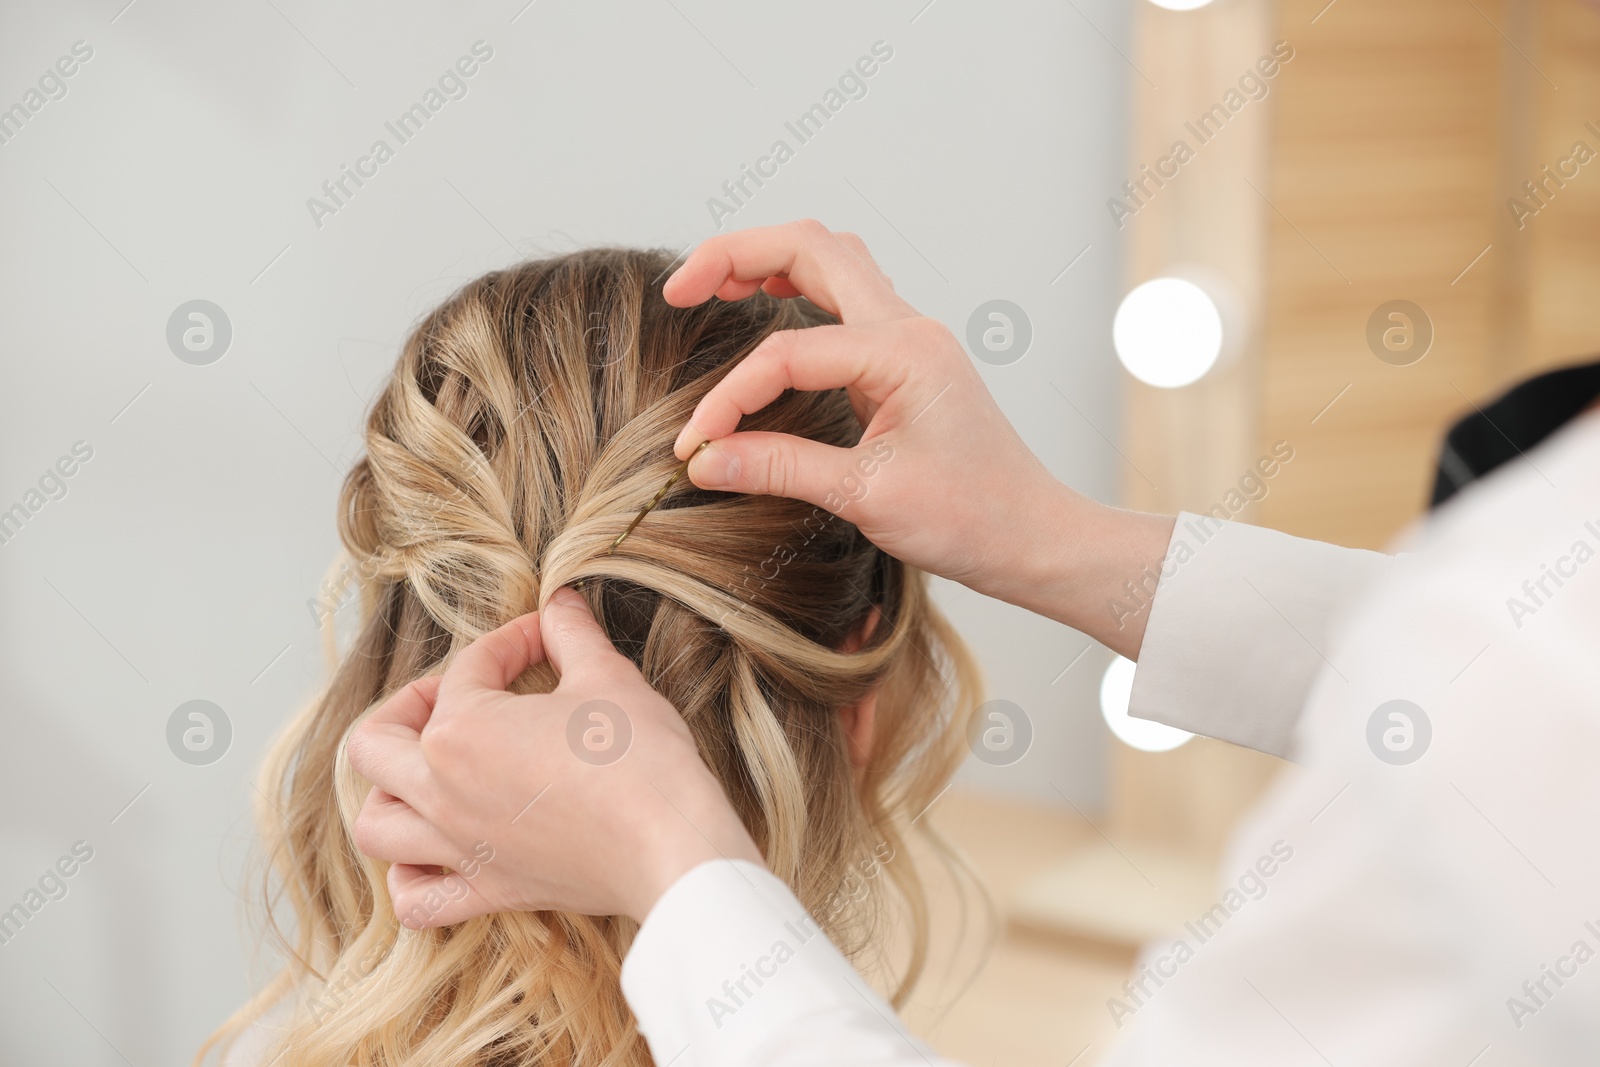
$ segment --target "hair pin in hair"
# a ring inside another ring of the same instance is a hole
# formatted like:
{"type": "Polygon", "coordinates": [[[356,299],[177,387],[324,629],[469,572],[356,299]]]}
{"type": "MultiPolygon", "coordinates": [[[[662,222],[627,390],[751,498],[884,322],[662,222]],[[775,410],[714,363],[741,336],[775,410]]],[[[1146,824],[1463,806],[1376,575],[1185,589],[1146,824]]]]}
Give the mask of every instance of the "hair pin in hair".
{"type": "Polygon", "coordinates": [[[700,444],[688,459],[684,460],[664,486],[656,493],[654,497],[633,519],[627,527],[612,543],[607,554],[614,553],[621,544],[634,530],[650,511],[656,507],[679,480],[685,475],[692,460],[711,443],[709,439],[700,444]]]}

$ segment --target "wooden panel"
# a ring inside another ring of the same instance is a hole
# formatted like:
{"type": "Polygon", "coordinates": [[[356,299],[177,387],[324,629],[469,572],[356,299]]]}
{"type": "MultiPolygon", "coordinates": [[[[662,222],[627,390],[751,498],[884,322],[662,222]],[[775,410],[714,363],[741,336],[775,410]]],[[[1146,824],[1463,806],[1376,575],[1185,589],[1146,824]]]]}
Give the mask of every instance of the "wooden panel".
{"type": "MultiPolygon", "coordinates": [[[[1493,379],[1489,357],[1496,273],[1492,250],[1469,271],[1468,266],[1494,240],[1501,38],[1483,15],[1457,0],[1340,0],[1311,23],[1325,1],[1279,3],[1280,34],[1296,42],[1297,60],[1284,74],[1273,119],[1271,194],[1279,212],[1270,220],[1262,354],[1262,443],[1290,440],[1297,455],[1257,514],[1258,522],[1297,534],[1355,546],[1381,547],[1425,506],[1439,434],[1493,379]],[[1366,340],[1367,319],[1379,305],[1399,298],[1417,303],[1433,321],[1434,339],[1426,358],[1409,366],[1393,366],[1376,358],[1366,340]]],[[[1479,4],[1501,18],[1497,5],[1479,4]]]]}
{"type": "Polygon", "coordinates": [[[1600,6],[1575,0],[1541,5],[1530,53],[1543,75],[1516,56],[1506,62],[1530,86],[1539,106],[1536,120],[1522,115],[1519,120],[1537,131],[1530,156],[1522,157],[1520,170],[1513,164],[1503,197],[1514,195],[1524,181],[1533,180],[1545,165],[1556,168],[1579,141],[1598,154],[1548,200],[1518,231],[1501,201],[1508,242],[1518,237],[1528,244],[1525,324],[1518,365],[1507,367],[1507,374],[1516,375],[1600,354],[1600,131],[1600,6]]]}

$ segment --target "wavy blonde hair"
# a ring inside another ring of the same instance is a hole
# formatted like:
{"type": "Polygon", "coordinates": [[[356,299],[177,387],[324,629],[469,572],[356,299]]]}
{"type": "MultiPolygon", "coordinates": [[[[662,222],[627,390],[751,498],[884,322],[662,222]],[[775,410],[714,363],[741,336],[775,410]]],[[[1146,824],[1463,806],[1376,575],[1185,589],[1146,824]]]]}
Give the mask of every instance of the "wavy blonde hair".
{"type": "MultiPolygon", "coordinates": [[[[578,581],[607,634],[679,711],[768,862],[848,955],[879,948],[890,911],[908,919],[910,949],[893,994],[900,1003],[927,963],[928,910],[924,887],[904,848],[909,825],[937,798],[960,761],[978,679],[970,655],[928,598],[925,576],[878,550],[850,523],[798,501],[702,491],[683,480],[612,555],[609,544],[674,471],[671,443],[709,387],[770,332],[833,321],[808,303],[765,296],[680,310],[663,302],[658,282],[672,263],[664,253],[602,249],[529,262],[473,280],[418,325],[367,422],[365,455],[344,482],[339,527],[362,603],[359,632],[324,690],[274,744],[263,771],[258,817],[272,871],[264,882],[268,920],[288,965],[202,1047],[197,1063],[276,1006],[286,1030],[263,1064],[464,1067],[651,1063],[619,988],[620,965],[636,929],[629,919],[549,912],[493,914],[439,930],[400,927],[386,892],[385,868],[356,851],[351,829],[367,788],[342,758],[346,734],[371,706],[447,661],[474,638],[544,603],[559,586],[578,581]],[[878,691],[870,758],[854,769],[838,710],[878,691]],[[849,650],[875,606],[882,617],[861,646],[849,650]],[[270,920],[286,904],[296,918],[290,933],[270,920]]],[[[862,434],[845,393],[787,393],[743,426],[854,446],[862,434]]],[[[525,674],[519,689],[548,691],[555,679],[544,666],[525,674]]],[[[839,493],[871,491],[867,475],[839,493]]]]}

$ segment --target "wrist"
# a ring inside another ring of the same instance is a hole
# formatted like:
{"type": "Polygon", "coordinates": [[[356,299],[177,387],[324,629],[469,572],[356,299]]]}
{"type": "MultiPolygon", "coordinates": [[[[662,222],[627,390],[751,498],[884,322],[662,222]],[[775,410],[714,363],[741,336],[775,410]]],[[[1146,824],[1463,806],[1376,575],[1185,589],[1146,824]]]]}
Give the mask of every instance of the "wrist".
{"type": "Polygon", "coordinates": [[[1149,576],[1158,576],[1176,522],[1172,516],[1141,513],[1104,505],[1051,478],[1029,498],[1033,503],[1027,525],[1019,525],[1021,545],[1009,568],[1009,581],[993,595],[1078,630],[1130,659],[1138,658],[1154,588],[1149,576]]]}
{"type": "Polygon", "coordinates": [[[1070,568],[1070,592],[1064,602],[1071,607],[1067,617],[1062,620],[1128,659],[1137,660],[1162,570],[1163,561],[1174,531],[1175,517],[1130,511],[1093,502],[1093,511],[1085,515],[1081,536],[1071,550],[1074,558],[1070,568]]]}
{"type": "Polygon", "coordinates": [[[708,862],[743,860],[765,867],[765,860],[745,827],[734,812],[719,785],[707,775],[709,789],[702,787],[694,800],[679,797],[676,803],[669,801],[652,827],[647,828],[647,836],[637,853],[643,860],[625,904],[626,914],[642,924],[663,895],[690,871],[708,862]]]}

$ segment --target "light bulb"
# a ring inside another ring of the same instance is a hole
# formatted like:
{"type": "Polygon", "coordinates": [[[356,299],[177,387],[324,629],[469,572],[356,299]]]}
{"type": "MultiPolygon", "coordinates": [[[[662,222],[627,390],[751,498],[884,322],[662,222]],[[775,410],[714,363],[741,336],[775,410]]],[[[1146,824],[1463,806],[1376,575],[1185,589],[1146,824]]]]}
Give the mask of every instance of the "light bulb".
{"type": "Polygon", "coordinates": [[[1100,695],[1102,714],[1109,729],[1122,742],[1138,750],[1149,752],[1162,752],[1177,748],[1195,736],[1186,731],[1148,720],[1132,718],[1128,712],[1136,665],[1130,660],[1118,655],[1108,666],[1101,682],[1100,695]]]}
{"type": "Polygon", "coordinates": [[[1164,277],[1145,282],[1125,295],[1113,319],[1113,343],[1119,358],[1129,372],[1144,383],[1165,388],[1178,388],[1200,379],[1214,366],[1221,351],[1223,337],[1222,316],[1214,300],[1196,284],[1180,278],[1164,277]]]}

